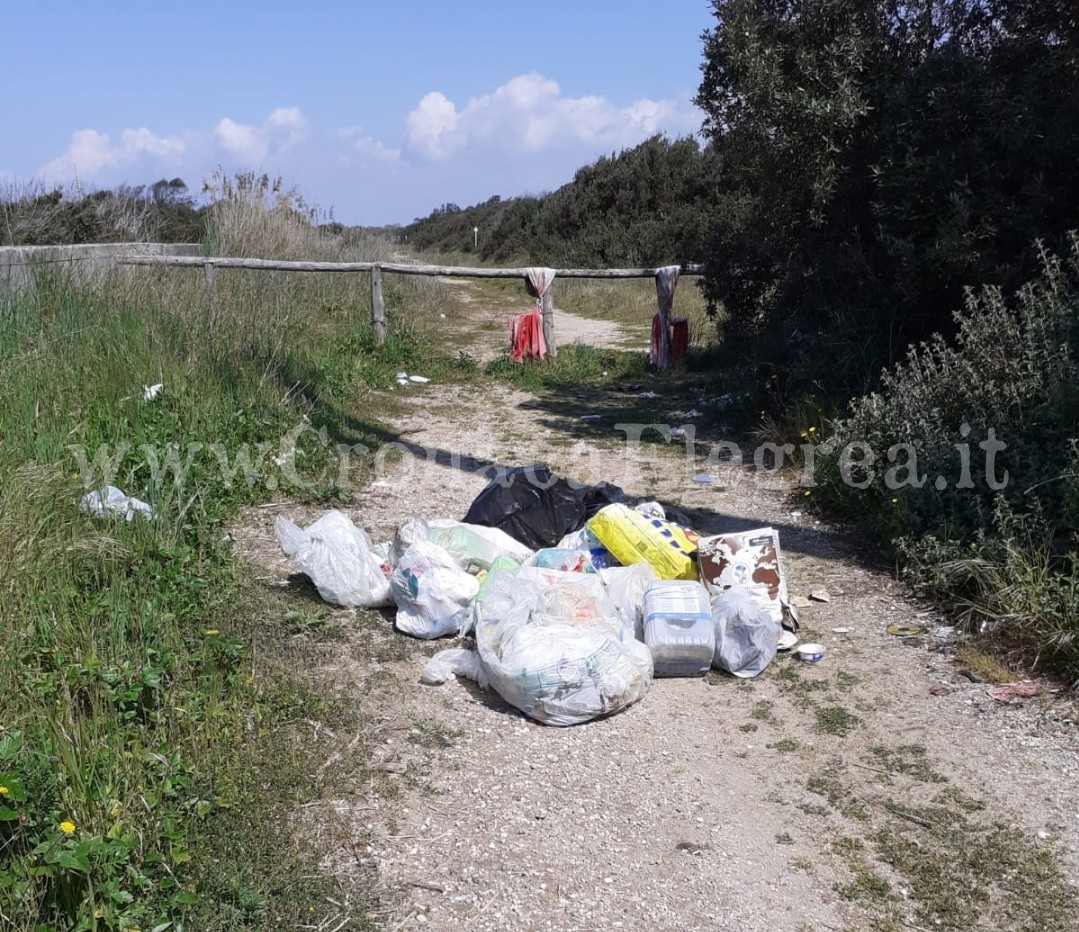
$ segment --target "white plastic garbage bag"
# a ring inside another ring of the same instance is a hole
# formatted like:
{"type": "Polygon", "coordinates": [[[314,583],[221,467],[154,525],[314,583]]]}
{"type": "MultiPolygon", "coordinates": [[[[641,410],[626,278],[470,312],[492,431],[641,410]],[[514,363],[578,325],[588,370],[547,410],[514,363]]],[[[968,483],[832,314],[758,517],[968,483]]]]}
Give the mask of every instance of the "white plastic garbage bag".
{"type": "Polygon", "coordinates": [[[726,591],[712,603],[712,619],[715,632],[715,649],[713,665],[741,678],[754,677],[764,670],[774,658],[777,651],[780,632],[780,625],[769,612],[757,603],[750,592],[744,589],[733,588],[726,591]]]}
{"type": "Polygon", "coordinates": [[[293,559],[295,568],[309,577],[323,599],[332,604],[349,607],[377,607],[390,604],[390,587],[365,533],[340,511],[333,510],[326,513],[305,530],[280,515],[275,522],[275,534],[284,553],[293,559]]]}
{"type": "Polygon", "coordinates": [[[440,685],[455,677],[464,677],[475,681],[481,686],[486,688],[488,683],[477,651],[460,648],[451,648],[437,653],[428,660],[423,669],[420,681],[428,685],[440,685]]]}
{"type": "Polygon", "coordinates": [[[567,726],[619,711],[643,697],[652,681],[652,658],[646,646],[636,640],[600,587],[593,596],[578,580],[599,580],[596,575],[568,574],[574,581],[545,582],[541,574],[555,572],[533,569],[498,574],[488,585],[483,603],[477,606],[476,644],[483,668],[495,690],[510,704],[536,720],[550,725],[567,726]]]}
{"type": "Polygon", "coordinates": [[[88,493],[80,500],[79,511],[99,517],[105,517],[112,514],[122,515],[129,523],[137,513],[148,519],[154,516],[150,505],[136,498],[128,496],[117,487],[109,485],[103,490],[96,490],[88,493]]]}
{"type": "Polygon", "coordinates": [[[618,566],[600,570],[599,575],[607,589],[608,596],[621,614],[625,623],[639,641],[645,641],[643,605],[644,593],[649,584],[656,581],[657,577],[650,564],[642,562],[628,567],[618,566]]]}
{"type": "Polygon", "coordinates": [[[400,558],[408,548],[417,542],[430,539],[430,531],[427,521],[420,517],[412,517],[398,527],[394,537],[391,552],[391,565],[395,566],[400,558]]]}
{"type": "Polygon", "coordinates": [[[428,639],[467,633],[471,626],[471,604],[478,592],[479,584],[476,578],[465,572],[446,550],[429,540],[420,540],[407,548],[398,560],[390,580],[393,596],[398,608],[396,622],[398,630],[416,637],[428,639]]]}
{"type": "Polygon", "coordinates": [[[464,569],[473,572],[488,570],[499,557],[507,557],[519,565],[532,556],[532,551],[499,528],[471,524],[445,519],[433,519],[428,522],[430,539],[450,552],[464,569]]]}

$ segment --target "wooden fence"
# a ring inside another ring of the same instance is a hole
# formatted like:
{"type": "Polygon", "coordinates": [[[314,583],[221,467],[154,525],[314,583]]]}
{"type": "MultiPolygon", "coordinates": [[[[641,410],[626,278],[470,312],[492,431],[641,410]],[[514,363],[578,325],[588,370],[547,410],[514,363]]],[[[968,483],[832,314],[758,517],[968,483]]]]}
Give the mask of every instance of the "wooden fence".
{"type": "MultiPolygon", "coordinates": [[[[229,268],[310,273],[369,273],[371,294],[371,323],[379,343],[385,342],[386,330],[382,277],[384,273],[441,277],[516,279],[527,280],[528,269],[443,266],[424,264],[392,262],[338,262],[270,260],[249,258],[162,256],[141,256],[119,259],[122,265],[201,267],[204,273],[208,299],[212,304],[217,269],[229,268]]],[[[606,279],[657,278],[657,307],[662,321],[660,359],[669,360],[669,320],[673,302],[673,291],[667,295],[658,286],[659,268],[587,269],[554,269],[555,278],[606,279]]],[[[553,324],[553,296],[550,288],[541,299],[544,337],[551,356],[557,355],[553,324]]],[[[680,266],[680,276],[700,276],[704,268],[698,265],[680,266]]]]}

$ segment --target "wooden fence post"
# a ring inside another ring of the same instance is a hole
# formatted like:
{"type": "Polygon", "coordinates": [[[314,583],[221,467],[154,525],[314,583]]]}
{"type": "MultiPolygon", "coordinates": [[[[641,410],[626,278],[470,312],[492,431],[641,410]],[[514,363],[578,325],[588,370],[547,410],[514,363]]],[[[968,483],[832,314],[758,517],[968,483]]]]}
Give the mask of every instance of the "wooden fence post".
{"type": "Polygon", "coordinates": [[[382,285],[382,273],[380,265],[376,264],[370,269],[371,303],[371,320],[378,346],[384,344],[386,338],[385,309],[382,285]]]}
{"type": "Polygon", "coordinates": [[[553,284],[544,294],[541,300],[542,330],[548,356],[552,358],[557,358],[557,347],[555,342],[554,325],[553,317],[554,313],[553,292],[553,284]]]}
{"type": "Polygon", "coordinates": [[[673,305],[674,289],[666,290],[661,283],[661,276],[657,274],[656,279],[658,310],[660,321],[660,336],[658,352],[655,362],[657,368],[666,369],[671,368],[670,323],[670,318],[673,305]]]}
{"type": "Polygon", "coordinates": [[[216,321],[214,312],[215,294],[215,286],[216,268],[213,262],[208,261],[203,263],[203,267],[207,304],[207,320],[208,328],[211,338],[214,334],[216,321]]]}

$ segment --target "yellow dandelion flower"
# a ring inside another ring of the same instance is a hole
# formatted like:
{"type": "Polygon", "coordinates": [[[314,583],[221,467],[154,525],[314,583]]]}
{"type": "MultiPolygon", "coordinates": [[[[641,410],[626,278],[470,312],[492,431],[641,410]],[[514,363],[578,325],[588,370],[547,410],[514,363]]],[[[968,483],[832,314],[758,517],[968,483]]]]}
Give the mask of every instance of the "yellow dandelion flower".
{"type": "Polygon", "coordinates": [[[893,497],[891,500],[892,504],[897,504],[899,500],[898,499],[897,497],[893,497]]]}
{"type": "Polygon", "coordinates": [[[8,795],[9,790],[6,786],[0,785],[0,796],[8,795]]]}
{"type": "Polygon", "coordinates": [[[808,428],[808,433],[815,433],[817,429],[815,426],[808,428]]]}
{"type": "Polygon", "coordinates": [[[811,490],[806,489],[804,493],[804,497],[807,497],[811,495],[811,490]]]}
{"type": "Polygon", "coordinates": [[[119,802],[115,802],[109,809],[109,815],[111,818],[115,818],[119,816],[122,811],[122,807],[119,802]]]}
{"type": "Polygon", "coordinates": [[[70,835],[74,833],[76,829],[76,825],[70,820],[65,820],[60,822],[58,828],[66,835],[70,835]]]}
{"type": "Polygon", "coordinates": [[[218,629],[207,629],[203,632],[205,636],[210,637],[218,636],[220,632],[218,629]]]}

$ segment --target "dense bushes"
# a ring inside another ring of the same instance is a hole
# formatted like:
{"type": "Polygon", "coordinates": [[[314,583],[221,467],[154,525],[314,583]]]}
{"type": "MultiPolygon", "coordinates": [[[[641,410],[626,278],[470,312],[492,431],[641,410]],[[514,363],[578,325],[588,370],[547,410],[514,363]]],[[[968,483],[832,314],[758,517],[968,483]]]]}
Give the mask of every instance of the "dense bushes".
{"type": "Polygon", "coordinates": [[[705,133],[725,169],[718,175],[706,294],[729,311],[726,333],[732,359],[748,361],[795,393],[815,380],[837,394],[859,392],[875,382],[880,366],[901,358],[907,345],[951,330],[950,311],[961,302],[964,288],[998,284],[1008,295],[1037,270],[1036,239],[1059,251],[1066,248],[1066,231],[1079,226],[1079,175],[1073,167],[1079,140],[1079,40],[1071,5],[972,0],[922,1],[899,5],[881,0],[712,0],[717,23],[705,36],[705,63],[697,101],[707,114],[705,133]]]}
{"type": "Polygon", "coordinates": [[[1000,621],[1000,634],[1041,651],[1043,660],[1060,663],[1079,679],[1079,410],[1079,241],[1074,238],[1066,261],[1042,254],[1043,273],[1020,290],[1011,304],[996,287],[969,294],[964,309],[954,317],[956,337],[952,344],[939,337],[909,350],[906,360],[884,372],[881,390],[854,401],[849,416],[835,424],[832,440],[838,450],[851,443],[864,443],[879,460],[863,467],[864,448],[848,459],[844,476],[833,459],[823,492],[897,542],[900,554],[917,582],[961,608],[969,619],[1000,621]],[[964,455],[970,466],[964,479],[964,455]]]}
{"type": "Polygon", "coordinates": [[[9,190],[0,194],[0,245],[59,245],[124,242],[201,242],[205,234],[205,218],[203,212],[195,203],[182,179],[175,178],[171,180],[162,179],[150,185],[89,192],[31,185],[21,190],[9,190]]]}

